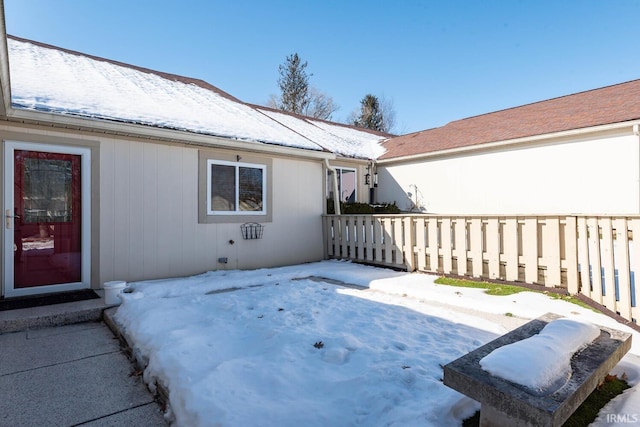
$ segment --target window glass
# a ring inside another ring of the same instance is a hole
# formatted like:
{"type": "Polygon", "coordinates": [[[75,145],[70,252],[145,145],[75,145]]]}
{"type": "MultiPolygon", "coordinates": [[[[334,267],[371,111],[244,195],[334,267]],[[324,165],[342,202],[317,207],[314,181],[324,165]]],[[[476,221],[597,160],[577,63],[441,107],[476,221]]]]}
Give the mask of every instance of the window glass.
{"type": "Polygon", "coordinates": [[[24,158],[24,189],[25,197],[24,202],[25,206],[23,222],[28,223],[55,222],[71,222],[72,210],[72,193],[71,189],[72,175],[71,161],[34,158],[24,158]]]}
{"type": "MultiPolygon", "coordinates": [[[[338,184],[339,198],[341,202],[353,203],[357,201],[357,192],[356,169],[342,168],[336,167],[338,184]]],[[[328,170],[327,177],[327,197],[332,200],[334,196],[333,191],[333,173],[328,170]]]]}
{"type": "Polygon", "coordinates": [[[356,202],[356,171],[348,169],[339,169],[340,181],[340,195],[341,193],[340,201],[343,202],[352,203],[356,202]]]}
{"type": "Polygon", "coordinates": [[[235,211],[235,167],[231,166],[212,164],[211,167],[211,176],[210,180],[211,184],[211,211],[235,211]]]}
{"type": "Polygon", "coordinates": [[[266,166],[241,163],[235,163],[222,161],[208,160],[209,167],[208,174],[209,197],[207,209],[207,214],[212,215],[225,213],[234,214],[252,213],[257,214],[266,214],[265,203],[265,194],[266,166]]]}
{"type": "Polygon", "coordinates": [[[262,211],[263,203],[263,170],[261,169],[249,167],[239,167],[239,206],[241,211],[262,211]]]}

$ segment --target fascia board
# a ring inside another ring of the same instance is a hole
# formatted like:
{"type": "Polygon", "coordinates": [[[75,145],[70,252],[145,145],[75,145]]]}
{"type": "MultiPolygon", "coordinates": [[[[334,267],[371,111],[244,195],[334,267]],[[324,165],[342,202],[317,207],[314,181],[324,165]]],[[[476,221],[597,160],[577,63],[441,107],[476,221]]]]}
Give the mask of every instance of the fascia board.
{"type": "Polygon", "coordinates": [[[476,152],[495,150],[496,148],[509,147],[544,142],[542,141],[571,137],[575,137],[587,135],[593,133],[597,133],[626,128],[628,127],[632,128],[636,125],[640,125],[640,120],[624,122],[571,130],[508,140],[488,143],[458,148],[418,154],[387,159],[380,159],[375,162],[380,165],[388,165],[396,163],[400,163],[418,161],[424,159],[476,152]]]}
{"type": "Polygon", "coordinates": [[[30,110],[11,109],[8,115],[9,121],[31,123],[63,129],[70,129],[107,134],[124,137],[131,137],[186,144],[210,148],[222,148],[270,154],[316,159],[334,159],[336,155],[330,152],[309,150],[305,149],[258,142],[253,142],[230,138],[192,133],[169,129],[165,129],[129,123],[111,122],[104,120],[70,116],[30,110]]]}

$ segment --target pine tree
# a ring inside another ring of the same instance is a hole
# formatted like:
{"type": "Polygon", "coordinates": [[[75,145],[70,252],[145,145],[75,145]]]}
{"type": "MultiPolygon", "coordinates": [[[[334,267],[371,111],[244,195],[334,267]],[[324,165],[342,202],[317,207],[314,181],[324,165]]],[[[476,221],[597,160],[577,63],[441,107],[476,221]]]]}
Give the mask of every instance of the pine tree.
{"type": "Polygon", "coordinates": [[[371,94],[367,94],[361,101],[361,107],[360,112],[353,122],[353,124],[359,127],[379,131],[386,131],[384,124],[383,112],[382,112],[378,98],[371,94]]]}
{"type": "Polygon", "coordinates": [[[279,77],[278,82],[281,92],[280,96],[271,95],[265,104],[269,107],[279,109],[315,118],[326,120],[330,120],[334,112],[339,109],[338,105],[334,103],[333,98],[314,87],[309,85],[309,78],[312,74],[307,75],[306,70],[307,62],[302,62],[297,53],[286,57],[286,63],[279,65],[279,77]]]}
{"type": "Polygon", "coordinates": [[[286,57],[286,63],[279,65],[279,72],[280,76],[278,82],[281,92],[281,96],[279,106],[282,110],[300,114],[304,113],[310,101],[309,90],[309,76],[306,72],[307,62],[302,62],[296,52],[294,54],[286,57]]]}

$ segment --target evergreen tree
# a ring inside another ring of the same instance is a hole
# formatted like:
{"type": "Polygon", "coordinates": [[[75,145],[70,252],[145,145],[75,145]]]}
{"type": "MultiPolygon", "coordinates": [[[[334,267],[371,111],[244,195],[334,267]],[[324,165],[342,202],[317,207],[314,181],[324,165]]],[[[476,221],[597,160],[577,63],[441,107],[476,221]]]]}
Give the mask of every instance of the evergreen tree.
{"type": "Polygon", "coordinates": [[[280,76],[278,82],[281,92],[279,108],[283,110],[299,114],[303,114],[306,110],[310,102],[309,87],[309,76],[306,72],[307,62],[302,62],[296,52],[293,55],[287,56],[285,64],[279,65],[279,72],[280,76]]]}
{"type": "Polygon", "coordinates": [[[371,94],[367,94],[361,101],[361,108],[358,116],[354,119],[353,124],[359,127],[379,131],[386,131],[384,123],[383,113],[378,98],[371,94]]]}
{"type": "Polygon", "coordinates": [[[333,98],[322,92],[316,88],[309,85],[309,79],[312,75],[306,73],[307,62],[302,62],[297,53],[286,57],[286,63],[279,65],[279,72],[280,76],[278,82],[281,92],[280,96],[271,95],[265,104],[269,107],[279,109],[319,119],[330,120],[334,112],[339,109],[338,105],[334,103],[333,98]]]}

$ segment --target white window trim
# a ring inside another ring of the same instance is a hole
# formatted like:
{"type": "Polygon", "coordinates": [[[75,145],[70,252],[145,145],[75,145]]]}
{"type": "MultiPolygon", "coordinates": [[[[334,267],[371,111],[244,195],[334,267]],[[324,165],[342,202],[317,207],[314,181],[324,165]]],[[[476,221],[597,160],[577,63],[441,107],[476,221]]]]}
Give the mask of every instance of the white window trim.
{"type": "Polygon", "coordinates": [[[211,159],[207,159],[206,184],[207,182],[207,201],[206,203],[207,215],[211,216],[248,215],[267,215],[268,210],[267,203],[267,166],[262,164],[235,162],[211,159]],[[235,169],[235,178],[236,182],[235,191],[235,201],[236,211],[214,211],[211,207],[211,192],[212,188],[211,175],[211,165],[233,166],[235,169]],[[262,211],[243,211],[239,210],[239,171],[240,167],[244,167],[262,170],[262,211]]]}
{"type": "MultiPolygon", "coordinates": [[[[356,168],[345,167],[335,166],[336,174],[339,170],[338,187],[339,191],[342,192],[343,187],[342,183],[343,173],[342,171],[349,171],[354,172],[355,188],[355,199],[357,203],[358,199],[358,172],[356,168]]],[[[330,171],[327,171],[327,184],[329,181],[330,171]]],[[[343,202],[341,194],[337,196],[341,203],[343,202]]]]}

